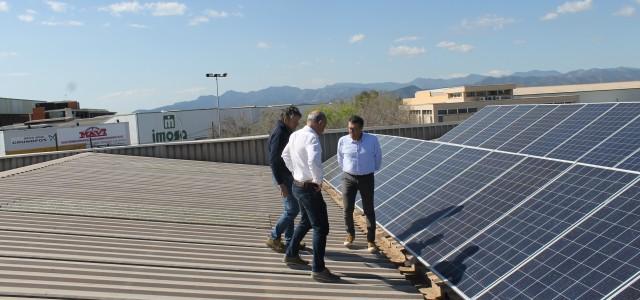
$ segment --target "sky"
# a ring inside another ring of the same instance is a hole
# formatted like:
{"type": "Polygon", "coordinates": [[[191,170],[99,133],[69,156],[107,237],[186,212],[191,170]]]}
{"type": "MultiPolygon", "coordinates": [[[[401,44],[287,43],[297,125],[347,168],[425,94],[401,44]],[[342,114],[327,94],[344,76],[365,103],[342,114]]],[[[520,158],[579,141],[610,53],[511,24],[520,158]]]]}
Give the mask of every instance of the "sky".
{"type": "Polygon", "coordinates": [[[316,88],[339,82],[408,82],[416,78],[448,78],[476,74],[502,76],[515,72],[533,70],[554,70],[565,72],[578,69],[640,66],[640,0],[518,1],[409,1],[301,1],[288,0],[216,1],[90,1],[0,0],[0,97],[54,101],[75,99],[85,108],[103,108],[122,113],[157,107],[216,93],[215,80],[205,77],[206,73],[228,73],[229,77],[219,80],[220,95],[229,90],[245,92],[276,86],[316,88]]]}

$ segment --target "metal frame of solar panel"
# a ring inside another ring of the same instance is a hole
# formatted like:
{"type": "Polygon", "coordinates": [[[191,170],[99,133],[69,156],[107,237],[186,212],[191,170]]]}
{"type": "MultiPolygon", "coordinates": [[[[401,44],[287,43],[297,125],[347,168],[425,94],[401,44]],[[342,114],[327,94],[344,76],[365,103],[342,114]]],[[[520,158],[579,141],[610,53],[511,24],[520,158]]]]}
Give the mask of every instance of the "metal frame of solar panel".
{"type": "MultiPolygon", "coordinates": [[[[383,168],[376,173],[375,204],[378,225],[385,230],[464,298],[518,298],[581,299],[606,298],[625,299],[640,292],[640,103],[598,103],[594,104],[556,104],[489,106],[481,110],[436,141],[425,141],[377,134],[383,151],[383,168]]],[[[342,172],[333,156],[325,163],[326,181],[340,194],[342,172]]],[[[362,210],[359,198],[355,205],[362,210]]]]}

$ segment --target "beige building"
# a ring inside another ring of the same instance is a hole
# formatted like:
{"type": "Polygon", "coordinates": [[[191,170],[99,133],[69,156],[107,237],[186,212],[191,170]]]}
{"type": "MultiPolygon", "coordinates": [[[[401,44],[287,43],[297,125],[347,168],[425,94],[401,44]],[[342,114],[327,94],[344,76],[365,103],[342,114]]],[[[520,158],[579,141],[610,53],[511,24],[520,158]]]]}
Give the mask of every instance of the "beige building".
{"type": "Polygon", "coordinates": [[[571,103],[578,102],[579,97],[575,95],[555,95],[537,96],[533,95],[515,97],[516,84],[500,84],[498,85],[466,86],[420,91],[416,92],[414,98],[405,98],[400,108],[405,110],[409,110],[416,122],[423,124],[445,122],[460,121],[464,120],[480,109],[488,105],[534,104],[571,103]]]}

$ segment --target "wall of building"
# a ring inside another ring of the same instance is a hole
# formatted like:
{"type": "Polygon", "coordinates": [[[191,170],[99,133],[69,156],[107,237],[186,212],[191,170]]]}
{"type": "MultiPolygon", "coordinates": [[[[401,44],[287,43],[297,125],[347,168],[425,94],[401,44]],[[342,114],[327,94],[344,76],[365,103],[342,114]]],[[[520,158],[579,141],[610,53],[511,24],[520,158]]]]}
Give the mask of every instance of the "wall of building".
{"type": "MultiPolygon", "coordinates": [[[[196,141],[151,144],[132,146],[101,148],[86,150],[63,151],[33,154],[15,155],[0,157],[0,172],[37,163],[90,151],[105,153],[178,159],[194,160],[262,165],[268,165],[267,150],[267,135],[259,136],[224,139],[215,139],[196,141]]],[[[439,124],[437,125],[419,125],[366,128],[366,132],[407,137],[427,140],[439,138],[458,124],[439,124]]],[[[338,139],[346,134],[346,130],[329,130],[321,138],[323,150],[323,161],[335,155],[338,139]]]]}

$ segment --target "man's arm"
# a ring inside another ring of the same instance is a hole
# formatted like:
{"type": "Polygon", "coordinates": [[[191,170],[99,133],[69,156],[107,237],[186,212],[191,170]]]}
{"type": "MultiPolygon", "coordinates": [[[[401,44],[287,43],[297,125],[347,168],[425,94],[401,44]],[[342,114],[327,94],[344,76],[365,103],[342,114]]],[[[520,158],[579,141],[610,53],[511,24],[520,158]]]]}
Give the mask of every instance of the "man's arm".
{"type": "Polygon", "coordinates": [[[284,183],[284,179],[282,175],[283,171],[284,163],[281,156],[279,154],[279,146],[283,137],[282,131],[276,128],[269,141],[269,159],[272,172],[274,178],[278,185],[282,184],[284,183]]]}
{"type": "Polygon", "coordinates": [[[341,171],[343,168],[343,157],[342,150],[341,152],[343,138],[340,138],[338,142],[336,156],[337,154],[337,160],[341,171]]]}
{"type": "Polygon", "coordinates": [[[284,162],[286,167],[293,173],[294,172],[292,159],[291,156],[291,139],[290,139],[283,151],[281,156],[284,162]]]}
{"type": "Polygon", "coordinates": [[[313,137],[310,142],[305,148],[307,152],[308,161],[308,165],[312,176],[312,181],[320,186],[322,184],[323,176],[323,171],[321,157],[321,146],[317,138],[313,137]]]}
{"type": "Polygon", "coordinates": [[[380,170],[382,161],[382,154],[381,147],[380,145],[377,137],[375,137],[374,144],[374,149],[375,147],[374,153],[375,167],[375,171],[376,171],[380,170]]]}

